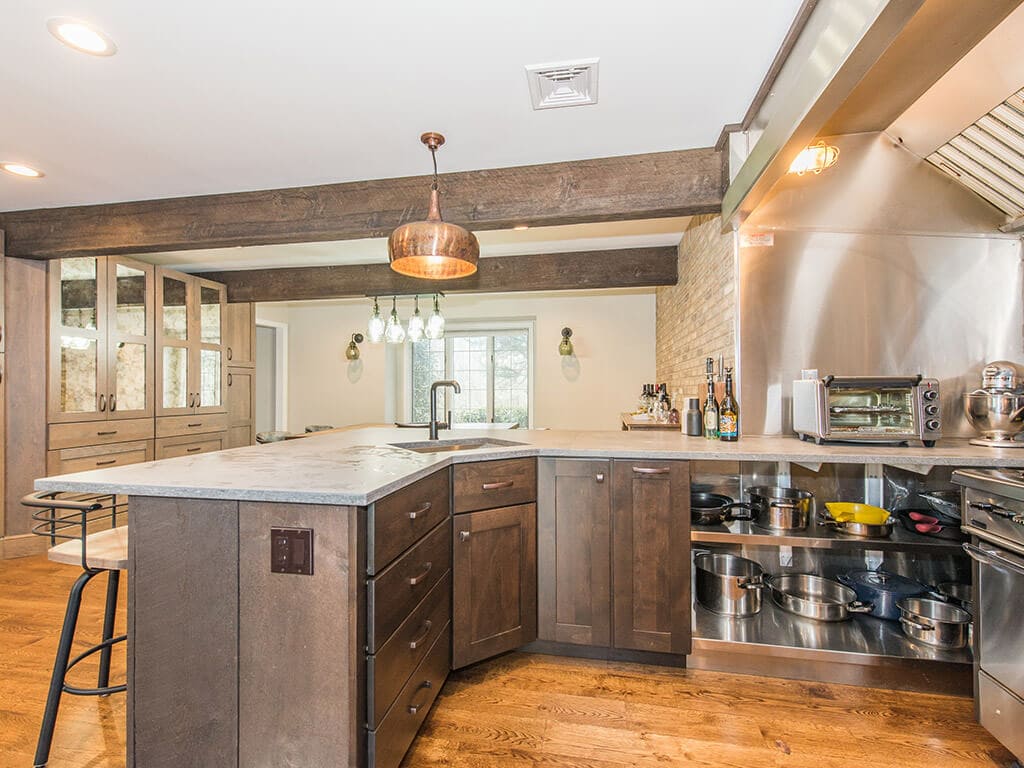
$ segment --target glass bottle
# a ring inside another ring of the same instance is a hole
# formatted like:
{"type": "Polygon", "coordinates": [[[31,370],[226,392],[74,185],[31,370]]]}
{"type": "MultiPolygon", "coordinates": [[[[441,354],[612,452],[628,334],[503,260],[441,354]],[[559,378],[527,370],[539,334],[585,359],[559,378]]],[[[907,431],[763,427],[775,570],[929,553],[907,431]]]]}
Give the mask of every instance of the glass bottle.
{"type": "Polygon", "coordinates": [[[720,406],[719,429],[720,440],[731,442],[738,441],[738,428],[739,406],[733,394],[732,368],[725,368],[725,393],[720,406]]]}
{"type": "Polygon", "coordinates": [[[708,439],[718,439],[719,435],[719,416],[718,403],[716,402],[714,390],[714,378],[710,374],[707,379],[707,393],[703,409],[703,414],[704,436],[708,439]]]}

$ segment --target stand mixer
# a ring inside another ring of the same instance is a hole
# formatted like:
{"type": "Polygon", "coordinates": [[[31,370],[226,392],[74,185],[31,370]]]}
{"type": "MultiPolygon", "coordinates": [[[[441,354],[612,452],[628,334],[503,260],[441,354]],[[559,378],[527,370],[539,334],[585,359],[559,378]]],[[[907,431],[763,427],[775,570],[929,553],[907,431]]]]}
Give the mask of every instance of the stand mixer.
{"type": "Polygon", "coordinates": [[[1019,366],[1007,361],[995,361],[986,365],[982,373],[982,388],[964,395],[965,413],[970,423],[983,436],[969,440],[971,444],[999,448],[1024,448],[1024,441],[1016,439],[1024,429],[1024,377],[1019,366]]]}

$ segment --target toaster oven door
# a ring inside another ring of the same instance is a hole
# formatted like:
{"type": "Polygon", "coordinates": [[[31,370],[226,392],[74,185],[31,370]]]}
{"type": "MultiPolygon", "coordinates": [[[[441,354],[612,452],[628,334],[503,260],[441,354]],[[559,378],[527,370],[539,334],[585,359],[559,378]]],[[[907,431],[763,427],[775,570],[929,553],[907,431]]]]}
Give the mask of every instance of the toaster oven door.
{"type": "Polygon", "coordinates": [[[866,435],[917,435],[915,407],[915,390],[914,386],[894,385],[843,386],[834,384],[826,389],[826,415],[829,435],[835,437],[866,435]]]}

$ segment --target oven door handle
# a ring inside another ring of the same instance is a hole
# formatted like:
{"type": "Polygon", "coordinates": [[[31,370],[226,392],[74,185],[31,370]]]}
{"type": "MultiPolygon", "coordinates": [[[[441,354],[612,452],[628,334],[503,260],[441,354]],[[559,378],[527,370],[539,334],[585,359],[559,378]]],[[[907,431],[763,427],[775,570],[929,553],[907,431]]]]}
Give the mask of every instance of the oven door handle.
{"type": "Polygon", "coordinates": [[[994,567],[1008,569],[1020,575],[1024,575],[1024,564],[1019,563],[1012,559],[997,552],[984,549],[965,542],[962,546],[963,550],[976,562],[994,567]]]}

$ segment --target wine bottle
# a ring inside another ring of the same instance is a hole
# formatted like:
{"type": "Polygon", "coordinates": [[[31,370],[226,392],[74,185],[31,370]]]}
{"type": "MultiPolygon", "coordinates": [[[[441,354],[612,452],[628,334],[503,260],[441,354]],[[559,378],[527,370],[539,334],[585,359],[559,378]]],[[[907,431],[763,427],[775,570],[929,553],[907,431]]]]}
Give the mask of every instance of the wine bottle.
{"type": "Polygon", "coordinates": [[[733,442],[738,440],[738,430],[739,408],[738,403],[733,393],[732,368],[725,368],[725,393],[720,406],[719,427],[720,440],[733,442]]]}
{"type": "Polygon", "coordinates": [[[714,387],[714,378],[710,374],[707,379],[707,394],[703,409],[704,436],[708,439],[718,439],[719,435],[719,408],[715,398],[714,387]]]}

